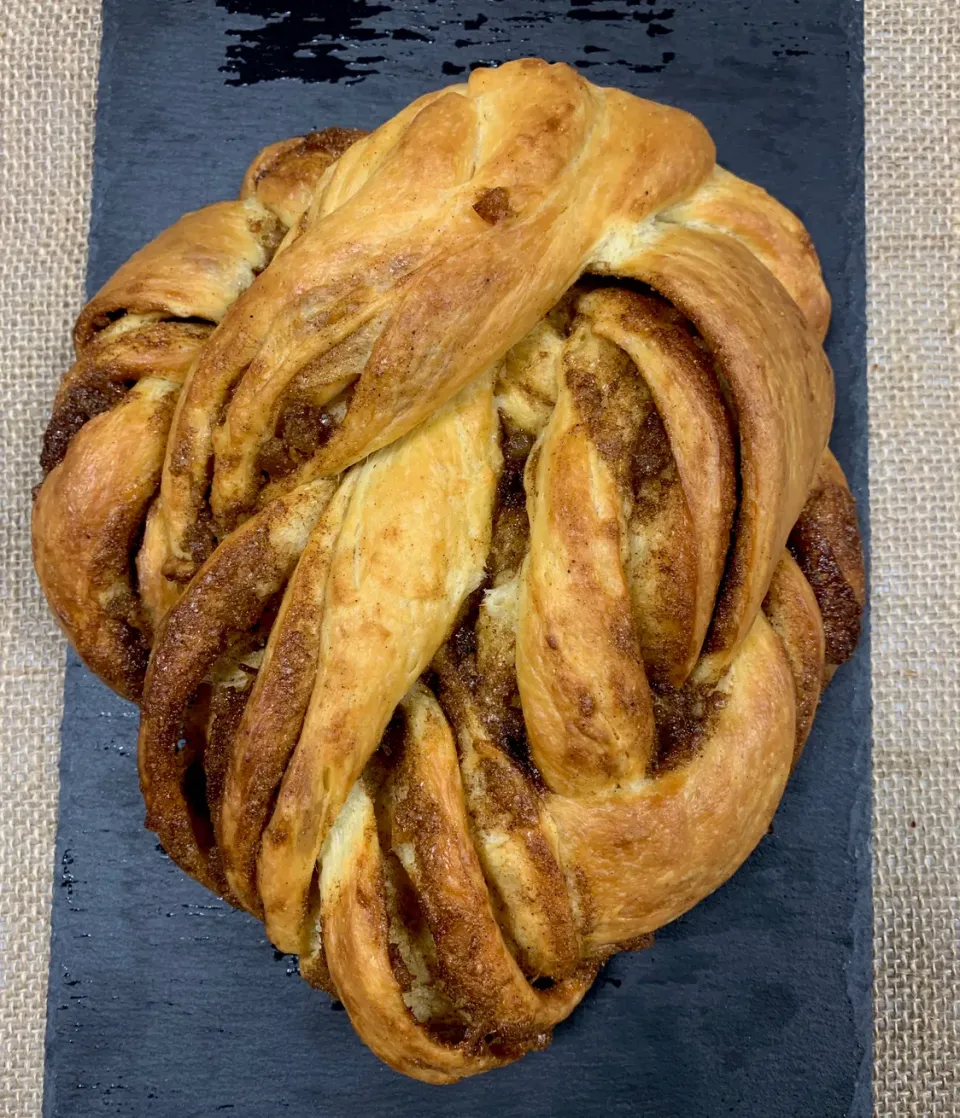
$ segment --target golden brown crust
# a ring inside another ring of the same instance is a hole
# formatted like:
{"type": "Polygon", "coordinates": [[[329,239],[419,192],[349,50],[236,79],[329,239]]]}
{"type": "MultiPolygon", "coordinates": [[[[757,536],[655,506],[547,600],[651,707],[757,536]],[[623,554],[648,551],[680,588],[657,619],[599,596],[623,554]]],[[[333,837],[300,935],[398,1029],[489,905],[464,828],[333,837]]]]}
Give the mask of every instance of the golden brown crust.
{"type": "Polygon", "coordinates": [[[205,386],[172,436],[178,478],[165,488],[164,503],[179,561],[188,567],[192,560],[186,537],[203,496],[211,455],[215,456],[211,501],[217,518],[227,527],[254,506],[259,478],[255,467],[262,447],[273,435],[284,393],[296,375],[382,311],[386,316],[341,422],[316,453],[314,470],[332,474],[404,433],[522,338],[587,266],[617,222],[638,222],[687,193],[713,168],[713,146],[702,127],[688,115],[611,91],[597,91],[568,67],[524,59],[494,71],[476,70],[467,85],[427,100],[387,154],[364,168],[370,176],[360,187],[357,172],[364,146],[379,151],[377,132],[355,146],[343,170],[355,192],[344,201],[333,171],[321,213],[311,209],[306,227],[237,307],[207,352],[197,377],[205,386]],[[473,207],[494,187],[507,191],[512,217],[490,224],[473,207]],[[580,202],[590,166],[604,166],[604,186],[586,207],[580,202]],[[214,441],[213,428],[231,391],[227,414],[214,441]],[[325,208],[327,197],[342,201],[337,209],[325,208]]]}
{"type": "Polygon", "coordinates": [[[741,494],[733,544],[709,638],[712,655],[704,670],[715,672],[728,663],[756,616],[792,527],[803,506],[832,422],[834,397],[832,373],[825,356],[798,309],[780,285],[745,247],[724,235],[670,225],[650,249],[629,264],[629,273],[651,284],[689,317],[713,352],[739,435],[741,494]]]}
{"type": "Polygon", "coordinates": [[[120,269],[79,318],[77,360],[55,401],[34,517],[35,564],[51,603],[81,654],[116,690],[142,700],[139,765],[148,823],[187,872],[261,918],[278,948],[299,953],[305,979],[341,998],[362,1038],[394,1068],[428,1082],[448,1082],[498,1066],[546,1044],[612,952],[636,947],[723,882],[763,837],[809,729],[823,684],[855,645],[866,588],[853,498],[827,446],[834,384],[820,345],[830,309],[815,253],[801,224],[764,192],[715,167],[712,141],[689,115],[590,84],[568,67],[522,59],[421,98],[366,138],[338,128],[271,145],[250,165],[240,199],[188,215],[120,269]]]}
{"type": "Polygon", "coordinates": [[[100,331],[123,315],[156,313],[174,319],[197,319],[217,324],[240,293],[267,264],[284,231],[276,217],[253,199],[246,201],[220,202],[186,215],[133,256],[111,278],[83,310],[74,329],[74,341],[79,352],[86,347],[100,331]]]}
{"type": "Polygon", "coordinates": [[[308,208],[326,171],[340,158],[349,147],[366,135],[362,130],[335,128],[314,132],[270,145],[261,152],[246,171],[241,190],[240,199],[254,197],[267,209],[277,216],[285,229],[293,228],[308,208]]]}
{"type": "Polygon", "coordinates": [[[826,663],[832,666],[842,664],[851,656],[859,638],[862,612],[866,601],[865,572],[855,504],[841,468],[828,448],[822,457],[807,501],[790,535],[789,545],[800,567],[813,589],[822,615],[826,642],[826,663]]]}
{"type": "Polygon", "coordinates": [[[321,880],[324,943],[333,981],[356,1029],[380,1058],[397,1070],[429,1083],[446,1083],[502,1065],[507,1060],[483,1049],[480,1037],[474,1045],[444,1043],[416,1020],[404,1001],[404,991],[391,966],[389,926],[377,829],[372,803],[359,784],[354,789],[332,832],[321,880]]]}
{"type": "MultiPolygon", "coordinates": [[[[227,308],[269,261],[285,230],[284,217],[297,220],[324,171],[359,134],[333,129],[326,134],[287,141],[259,156],[248,175],[282,216],[276,216],[255,199],[218,203],[183,217],[123,265],[84,309],[75,329],[77,360],[60,385],[44,439],[41,466],[47,478],[38,491],[32,524],[37,570],[54,613],[82,657],[112,687],[130,699],[139,699],[150,642],[163,616],[178,598],[182,585],[170,579],[170,544],[161,502],[155,500],[178,392],[227,308]],[[138,556],[129,555],[143,537],[138,556]]],[[[194,536],[206,539],[201,525],[194,536]]]]}
{"type": "Polygon", "coordinates": [[[632,615],[629,587],[621,567],[622,513],[616,474],[643,410],[636,378],[628,373],[629,361],[610,344],[590,337],[586,327],[573,335],[567,348],[557,404],[539,445],[530,483],[530,550],[521,573],[518,609],[516,671],[532,759],[552,790],[571,795],[611,789],[643,772],[651,758],[654,730],[652,704],[632,615]]]}
{"type": "MultiPolygon", "coordinates": [[[[499,607],[489,605],[490,599],[480,608],[489,614],[478,622],[480,654],[474,663],[456,659],[453,642],[449,642],[434,661],[440,678],[439,698],[452,725],[456,727],[460,769],[473,839],[500,925],[510,937],[518,963],[529,978],[569,978],[580,965],[580,945],[573,913],[557,851],[555,834],[528,772],[510,752],[510,720],[498,706],[509,696],[489,693],[490,676],[485,670],[482,642],[491,640],[490,628],[495,625],[504,644],[510,643],[509,675],[515,692],[512,628],[499,607]]],[[[504,590],[516,600],[516,583],[504,590]]]]}
{"type": "Polygon", "coordinates": [[[572,886],[579,891],[585,949],[600,952],[660,927],[683,913],[732,874],[765,834],[789,774],[795,739],[794,683],[782,646],[760,614],[717,688],[724,701],[708,716],[712,723],[701,748],[687,765],[597,801],[556,796],[548,805],[557,829],[564,863],[577,870],[572,886]]]}
{"type": "Polygon", "coordinates": [[[437,954],[439,976],[444,992],[475,1033],[495,1034],[497,1043],[527,1049],[557,1022],[557,1009],[569,1011],[570,991],[583,992],[583,974],[541,993],[529,984],[508,948],[490,902],[487,887],[471,835],[453,737],[436,700],[425,688],[416,685],[402,702],[406,721],[405,739],[391,773],[390,806],[392,847],[416,889],[437,954]]]}
{"type": "Polygon", "coordinates": [[[312,534],[286,590],[249,699],[231,749],[218,842],[223,850],[226,876],[235,895],[252,912],[263,915],[256,880],[256,863],[261,836],[267,823],[282,776],[299,737],[316,676],[319,657],[326,588],[334,551],[356,480],[355,475],[342,482],[312,534]]]}
{"type": "Polygon", "coordinates": [[[807,232],[798,218],[758,186],[741,180],[718,166],[714,170],[712,178],[700,191],[664,215],[664,220],[674,221],[691,228],[707,229],[733,236],[744,244],[782,285],[802,312],[811,330],[820,342],[826,336],[830,315],[830,297],[823,282],[817,253],[807,232]]]}
{"type": "Polygon", "coordinates": [[[131,700],[139,700],[149,647],[142,635],[141,607],[130,581],[130,554],[159,481],[167,434],[173,411],[176,386],[167,380],[145,378],[113,409],[90,420],[71,443],[64,458],[39,489],[34,505],[32,530],[34,562],[52,610],[84,661],[112,688],[131,700]]]}
{"type": "Polygon", "coordinates": [[[680,687],[691,673],[708,630],[725,561],[736,504],[734,433],[715,375],[709,351],[691,331],[686,320],[669,303],[619,288],[600,288],[580,300],[577,308],[591,319],[592,332],[617,344],[632,360],[651,395],[656,411],[647,416],[641,441],[633,449],[634,504],[628,526],[630,539],[629,580],[645,667],[654,682],[680,687]]]}
{"type": "Polygon", "coordinates": [[[181,385],[212,330],[209,325],[185,322],[151,321],[147,318],[139,321],[133,329],[125,321],[105,330],[84,350],[64,378],[53,404],[51,418],[46,429],[40,465],[46,475],[62,461],[73,437],[88,420],[110,409],[122,400],[128,388],[142,379],[150,376],[181,385]]]}
{"type": "Polygon", "coordinates": [[[152,645],[157,631],[164,617],[177,601],[183,590],[183,586],[163,575],[168,551],[158,499],[154,499],[149,509],[143,528],[143,539],[135,559],[136,582],[142,608],[142,632],[148,644],[152,645]]]}
{"type": "Polygon", "coordinates": [[[824,682],[825,652],[824,625],[815,595],[809,583],[789,553],[785,553],[776,570],[763,605],[764,613],[783,645],[796,687],[796,742],[793,760],[796,764],[811,728],[824,682]]]}
{"type": "Polygon", "coordinates": [[[270,599],[284,586],[333,492],[333,482],[321,481],[292,492],[266,508],[224,541],[161,624],[145,681],[138,749],[141,786],[147,810],[147,826],[156,831],[168,854],[200,880],[223,895],[228,892],[219,853],[210,825],[203,812],[203,798],[191,797],[188,786],[192,770],[205,769],[205,756],[179,744],[188,706],[227,646],[229,635],[247,633],[258,623],[270,599]]]}
{"type": "Polygon", "coordinates": [[[420,675],[451,630],[463,600],[479,585],[489,544],[489,525],[500,462],[490,377],[466,389],[462,400],[443,408],[420,429],[359,465],[355,489],[341,529],[327,579],[317,675],[300,736],[288,765],[259,852],[258,879],[268,933],[281,949],[300,952],[307,945],[310,890],[320,850],[332,823],[377,745],[398,702],[420,675]],[[457,507],[457,518],[447,516],[450,507],[457,507]]]}

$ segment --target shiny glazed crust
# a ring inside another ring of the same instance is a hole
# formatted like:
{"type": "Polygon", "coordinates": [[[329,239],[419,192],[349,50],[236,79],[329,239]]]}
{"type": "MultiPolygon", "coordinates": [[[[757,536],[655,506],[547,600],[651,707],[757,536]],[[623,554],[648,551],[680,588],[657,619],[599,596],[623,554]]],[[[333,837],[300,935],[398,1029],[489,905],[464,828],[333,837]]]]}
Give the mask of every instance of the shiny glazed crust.
{"type": "Polygon", "coordinates": [[[79,316],[75,361],[55,400],[32,517],[36,568],[52,609],[83,659],[109,686],[141,705],[139,767],[149,826],[183,869],[262,921],[277,948],[299,955],[302,975],[342,1000],[360,1036],[392,1067],[428,1082],[448,1082],[504,1064],[546,1043],[613,951],[635,948],[724,882],[764,836],[810,729],[823,686],[855,647],[866,591],[854,500],[828,447],[834,382],[822,346],[830,310],[815,251],[801,223],[766,193],[716,166],[711,138],[690,115],[586,82],[570,67],[523,59],[421,98],[369,136],[336,128],[271,145],[249,167],[240,198],[188,214],[125,264],[79,316]]]}

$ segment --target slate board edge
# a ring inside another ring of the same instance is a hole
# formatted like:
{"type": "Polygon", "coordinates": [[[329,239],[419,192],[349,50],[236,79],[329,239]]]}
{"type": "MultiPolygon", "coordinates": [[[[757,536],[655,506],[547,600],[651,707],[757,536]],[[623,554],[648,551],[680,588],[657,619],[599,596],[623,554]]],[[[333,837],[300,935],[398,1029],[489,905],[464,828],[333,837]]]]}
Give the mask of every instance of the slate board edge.
{"type": "MultiPolygon", "coordinates": [[[[872,1113],[872,906],[871,875],[863,871],[852,924],[854,944],[846,982],[860,1037],[867,1038],[850,1113],[858,1117],[872,1113]]],[[[851,22],[858,26],[848,37],[861,78],[855,92],[859,112],[860,144],[858,188],[849,206],[851,239],[848,266],[865,278],[865,224],[863,158],[863,67],[862,4],[850,13],[851,22]]],[[[859,865],[870,865],[870,814],[873,801],[869,777],[871,738],[865,734],[853,764],[863,774],[850,822],[850,852],[859,865]]],[[[58,927],[54,922],[51,931],[51,950],[46,1037],[46,1065],[43,1114],[52,1118],[57,1114],[56,1077],[48,1073],[55,1059],[53,1049],[56,1036],[55,1015],[48,1010],[65,994],[60,966],[58,927]]],[[[865,282],[852,285],[851,313],[857,303],[860,353],[865,355],[865,282]]],[[[95,151],[91,222],[95,223],[102,194],[96,187],[102,176],[108,173],[97,144],[95,151]]],[[[99,70],[103,80],[110,72],[110,62],[116,43],[105,25],[99,70]]],[[[869,555],[869,510],[864,491],[857,492],[864,542],[869,555]]],[[[56,888],[66,839],[61,833],[58,819],[52,886],[56,888]]],[[[870,633],[869,611],[864,620],[864,630],[859,655],[869,657],[870,633]]],[[[99,90],[97,114],[98,133],[102,106],[111,95],[108,82],[99,90]]],[[[70,653],[68,663],[68,675],[82,670],[70,653]]],[[[868,449],[864,439],[857,455],[865,461],[868,449]]],[[[68,765],[61,754],[59,769],[62,777],[68,765]]],[[[62,726],[70,714],[65,703],[62,726]]],[[[866,489],[868,472],[864,467],[862,474],[866,489]]],[[[869,671],[864,678],[869,690],[869,671]]]]}

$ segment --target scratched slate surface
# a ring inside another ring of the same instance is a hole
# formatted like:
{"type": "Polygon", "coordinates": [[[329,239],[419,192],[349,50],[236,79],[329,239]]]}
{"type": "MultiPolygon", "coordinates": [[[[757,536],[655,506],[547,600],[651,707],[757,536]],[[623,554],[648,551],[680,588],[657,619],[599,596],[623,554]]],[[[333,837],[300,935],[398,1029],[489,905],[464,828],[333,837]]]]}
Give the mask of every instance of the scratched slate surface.
{"type": "MultiPolygon", "coordinates": [[[[311,1115],[728,1115],[826,1118],[870,1113],[869,660],[868,635],[829,691],[770,834],[731,883],[658,936],[653,950],[616,958],[547,1052],[454,1088],[431,1089],[394,1075],[361,1046],[343,1013],[297,978],[293,960],[274,954],[255,921],[229,909],[181,874],[144,830],[135,763],[136,710],[112,696],[71,656],[67,668],[48,1027],[45,1115],[205,1116],[222,1112],[245,1118],[311,1115]]],[[[833,442],[866,515],[861,9],[858,0],[749,0],[721,5],[708,0],[393,0],[392,4],[345,0],[288,6],[256,0],[106,0],[89,273],[91,294],[129,254],[187,209],[235,194],[246,163],[267,141],[331,124],[372,127],[424,90],[454,80],[472,66],[530,54],[575,62],[591,79],[689,108],[709,125],[725,165],[771,190],[805,219],[820,252],[836,311],[827,347],[838,377],[838,409],[833,442]]]]}

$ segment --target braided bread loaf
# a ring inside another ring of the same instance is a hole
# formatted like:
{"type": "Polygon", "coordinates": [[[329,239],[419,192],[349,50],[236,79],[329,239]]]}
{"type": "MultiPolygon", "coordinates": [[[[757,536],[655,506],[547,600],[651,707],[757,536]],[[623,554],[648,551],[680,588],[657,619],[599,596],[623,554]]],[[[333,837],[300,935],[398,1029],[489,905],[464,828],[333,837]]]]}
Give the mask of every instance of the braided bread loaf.
{"type": "Polygon", "coordinates": [[[763,191],[718,168],[707,132],[688,114],[587,83],[569,67],[528,60],[473,72],[468,83],[424,96],[368,137],[336,129],[268,147],[248,170],[240,199],[189,214],[126,263],[82,312],[76,330],[77,359],[55,401],[33,515],[36,567],[52,608],[81,656],[112,688],[141,704],[139,766],[149,825],[179,865],[217,893],[262,918],[274,945],[299,956],[303,976],[341,998],[362,1038],[394,1068],[433,1083],[481,1072],[545,1044],[613,951],[635,947],[728,879],[766,832],[831,673],[853,651],[865,596],[854,500],[827,445],[833,410],[833,378],[821,346],[830,311],[815,252],[801,223],[763,191]]]}

